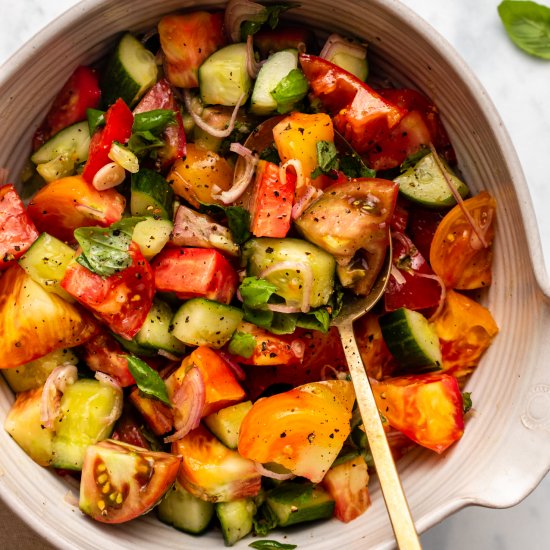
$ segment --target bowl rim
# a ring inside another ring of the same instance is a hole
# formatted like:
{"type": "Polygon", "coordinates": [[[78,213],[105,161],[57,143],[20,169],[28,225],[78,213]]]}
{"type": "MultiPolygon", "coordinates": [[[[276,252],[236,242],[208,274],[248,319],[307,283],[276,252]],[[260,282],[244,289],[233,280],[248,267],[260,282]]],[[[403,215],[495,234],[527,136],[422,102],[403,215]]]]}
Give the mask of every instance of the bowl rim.
{"type": "MultiPolygon", "coordinates": [[[[536,283],[544,297],[546,304],[550,305],[550,279],[546,268],[539,231],[532,200],[518,156],[508,132],[495,106],[482,83],[453,46],[435,28],[412,9],[397,0],[367,0],[374,6],[383,6],[388,12],[392,12],[415,27],[417,33],[437,52],[464,77],[463,82],[469,92],[476,96],[478,104],[484,110],[489,126],[500,129],[495,134],[495,141],[508,160],[508,164],[518,201],[518,205],[523,222],[536,283]]],[[[36,51],[46,46],[67,27],[85,17],[92,17],[106,8],[114,0],[81,0],[63,12],[29,39],[0,66],[0,89],[34,56],[36,51]]],[[[444,506],[425,515],[421,520],[416,522],[419,532],[425,531],[453,513],[469,505],[478,505],[502,508],[515,505],[528,495],[550,470],[550,460],[545,471],[539,472],[539,476],[533,478],[525,493],[495,504],[475,497],[463,497],[455,495],[446,502],[444,506]]],[[[0,497],[22,520],[38,534],[52,544],[60,548],[74,548],[66,539],[58,535],[42,517],[38,511],[29,508],[20,501],[15,492],[1,492],[0,497]]],[[[120,3],[131,4],[133,0],[119,0],[120,3]]]]}

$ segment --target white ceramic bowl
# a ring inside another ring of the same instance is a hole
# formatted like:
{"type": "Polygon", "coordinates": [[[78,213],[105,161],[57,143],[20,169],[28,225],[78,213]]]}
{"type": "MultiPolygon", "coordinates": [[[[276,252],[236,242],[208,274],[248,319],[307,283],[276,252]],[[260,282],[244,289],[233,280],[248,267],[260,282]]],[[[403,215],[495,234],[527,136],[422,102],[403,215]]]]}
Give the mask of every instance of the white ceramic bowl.
{"type": "MultiPolygon", "coordinates": [[[[550,292],[529,194],[515,153],[501,121],[482,86],[444,39],[412,12],[395,0],[301,0],[301,8],[292,11],[292,17],[324,30],[360,36],[371,44],[371,66],[402,85],[413,85],[428,94],[439,107],[455,147],[464,176],[475,192],[486,188],[498,201],[498,235],[496,244],[493,285],[483,298],[502,330],[467,385],[475,400],[475,413],[469,418],[463,439],[442,457],[426,452],[414,452],[398,464],[417,528],[422,531],[469,503],[502,508],[517,503],[531,491],[550,468],[550,375],[545,360],[550,354],[550,340],[547,336],[550,320],[549,298],[550,292]]],[[[17,174],[29,152],[30,138],[53,97],[77,64],[91,62],[112,46],[117,32],[146,30],[164,14],[182,8],[212,7],[215,3],[187,0],[84,0],[32,39],[0,69],[0,165],[17,174]]],[[[105,526],[91,521],[66,501],[68,486],[58,477],[34,464],[4,432],[0,430],[0,494],[11,508],[57,547],[90,549],[207,548],[223,546],[219,533],[193,539],[156,521],[153,514],[124,526],[105,526]]],[[[335,521],[298,528],[286,533],[287,539],[301,549],[388,548],[394,543],[379,489],[372,484],[372,507],[359,519],[347,525],[335,521]]],[[[14,398],[3,383],[0,387],[0,421],[5,416],[14,398]]],[[[235,547],[246,548],[250,540],[244,540],[235,547]]],[[[269,538],[283,538],[277,533],[269,538]]]]}

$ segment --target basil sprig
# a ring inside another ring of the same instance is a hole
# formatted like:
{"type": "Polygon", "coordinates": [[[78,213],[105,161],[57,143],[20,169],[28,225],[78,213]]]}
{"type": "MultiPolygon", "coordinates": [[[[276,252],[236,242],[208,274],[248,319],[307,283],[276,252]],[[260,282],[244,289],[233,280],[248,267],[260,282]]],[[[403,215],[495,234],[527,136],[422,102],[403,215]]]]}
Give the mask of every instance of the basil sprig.
{"type": "Polygon", "coordinates": [[[294,550],[298,546],[293,544],[283,543],[273,540],[258,540],[249,544],[249,546],[257,550],[294,550]]]}
{"type": "Polygon", "coordinates": [[[97,227],[84,227],[74,230],[74,236],[82,250],[82,254],[78,256],[76,261],[94,273],[103,277],[108,277],[128,267],[133,263],[129,250],[135,225],[146,218],[132,217],[123,219],[107,228],[97,227]]]}
{"type": "Polygon", "coordinates": [[[142,360],[132,355],[127,356],[129,370],[136,382],[138,389],[145,395],[158,399],[167,405],[171,405],[167,392],[166,384],[155,370],[142,360]]]}
{"type": "Polygon", "coordinates": [[[545,59],[550,59],[550,7],[545,6],[532,1],[518,1],[504,0],[498,7],[498,12],[507,33],[511,40],[521,49],[531,55],[545,59]]]}

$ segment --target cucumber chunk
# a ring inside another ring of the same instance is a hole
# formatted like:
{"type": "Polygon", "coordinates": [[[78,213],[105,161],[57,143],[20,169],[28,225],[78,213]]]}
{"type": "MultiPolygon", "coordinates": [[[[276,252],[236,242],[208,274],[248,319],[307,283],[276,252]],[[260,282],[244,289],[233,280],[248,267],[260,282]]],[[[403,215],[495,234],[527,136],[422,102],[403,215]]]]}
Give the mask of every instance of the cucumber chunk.
{"type": "Polygon", "coordinates": [[[132,239],[139,247],[145,259],[149,261],[161,251],[170,239],[173,228],[173,223],[166,219],[158,219],[148,218],[136,224],[132,237],[132,239]]]}
{"type": "Polygon", "coordinates": [[[132,174],[131,181],[131,196],[130,205],[132,216],[149,216],[171,220],[172,218],[172,212],[173,192],[171,187],[168,183],[161,175],[154,171],[149,169],[141,169],[138,173],[132,174]]]}
{"type": "Polygon", "coordinates": [[[31,161],[36,165],[44,164],[54,160],[64,154],[71,158],[74,164],[78,164],[87,161],[90,142],[90,134],[87,121],[83,121],[69,126],[61,130],[40,147],[31,157],[31,161]]]}
{"type": "Polygon", "coordinates": [[[92,379],[81,379],[71,385],[67,386],[62,396],[60,404],[60,415],[56,418],[54,428],[56,434],[53,441],[53,450],[52,467],[81,471],[86,447],[109,437],[116,421],[122,410],[121,393],[111,386],[92,379]]]}
{"type": "MultiPolygon", "coordinates": [[[[416,165],[408,169],[402,174],[393,180],[399,185],[399,192],[410,200],[431,208],[440,208],[455,205],[456,201],[450,189],[442,172],[437,163],[433,153],[429,153],[419,160],[416,165]]],[[[448,166],[443,159],[439,158],[444,167],[454,187],[463,198],[469,194],[469,190],[466,184],[457,177],[448,166]]]]}
{"type": "Polygon", "coordinates": [[[19,260],[19,264],[35,282],[41,285],[45,290],[56,294],[70,302],[74,302],[74,298],[69,295],[60,285],[68,265],[73,259],[75,255],[75,251],[69,246],[58,239],[46,233],[42,233],[19,260]]]}
{"type": "Polygon", "coordinates": [[[158,299],[155,299],[142,327],[135,337],[136,343],[146,348],[161,349],[173,354],[180,355],[185,352],[185,345],[169,332],[173,315],[172,310],[168,304],[158,299]]]}
{"type": "Polygon", "coordinates": [[[244,93],[241,105],[247,101],[252,84],[247,68],[247,48],[245,43],[237,43],[225,47],[210,55],[199,68],[199,82],[201,99],[206,104],[216,104],[228,106],[235,106],[244,93]]]}
{"type": "Polygon", "coordinates": [[[329,494],[320,486],[314,486],[311,484],[302,484],[291,482],[281,484],[281,485],[267,492],[265,504],[269,514],[276,521],[279,526],[284,527],[304,522],[328,518],[332,517],[335,503],[329,494]]]}
{"type": "Polygon", "coordinates": [[[51,372],[57,367],[61,365],[68,364],[77,365],[78,359],[74,353],[69,349],[59,349],[23,365],[13,368],[1,370],[3,375],[10,387],[14,392],[18,393],[43,386],[51,372]]]}
{"type": "Polygon", "coordinates": [[[259,115],[267,115],[276,111],[277,107],[277,103],[271,93],[276,87],[279,82],[298,66],[298,54],[297,50],[290,49],[274,53],[268,59],[259,71],[252,93],[251,100],[250,112],[259,115]]]}
{"type": "Polygon", "coordinates": [[[203,298],[194,298],[186,302],[179,308],[172,321],[172,334],[185,344],[197,346],[206,345],[215,349],[219,349],[228,342],[242,320],[244,315],[242,311],[238,308],[203,298]]]}
{"type": "Polygon", "coordinates": [[[101,80],[101,85],[103,101],[106,106],[113,104],[118,98],[122,98],[131,108],[141,97],[157,80],[158,71],[154,55],[148,50],[131,33],[125,33],[121,39],[108,63],[101,80]]]}
{"type": "Polygon", "coordinates": [[[249,498],[245,498],[228,502],[216,503],[216,513],[220,523],[225,543],[227,546],[231,546],[251,532],[253,525],[253,517],[256,511],[256,506],[253,500],[249,498]]]}
{"type": "Polygon", "coordinates": [[[240,427],[244,418],[252,407],[252,401],[246,401],[241,403],[224,408],[217,412],[209,415],[203,418],[206,425],[215,436],[225,445],[231,449],[236,450],[238,446],[238,440],[240,431],[240,427]]]}
{"type": "Polygon", "coordinates": [[[379,322],[384,340],[390,351],[397,361],[402,369],[416,373],[440,370],[442,362],[442,356],[438,337],[434,329],[421,313],[405,308],[401,308],[380,316],[379,322]]]}
{"type": "Polygon", "coordinates": [[[210,525],[214,512],[214,504],[200,499],[187,492],[177,481],[174,486],[168,492],[156,509],[159,520],[181,531],[197,535],[203,533],[210,525]]]}
{"type": "Polygon", "coordinates": [[[291,238],[280,239],[268,238],[250,239],[243,248],[243,256],[247,262],[247,274],[251,276],[262,277],[262,273],[269,268],[276,267],[279,263],[281,268],[273,271],[263,278],[278,287],[276,293],[279,297],[283,298],[288,306],[300,307],[304,298],[303,292],[306,275],[299,265],[293,268],[291,264],[304,264],[311,269],[312,281],[309,299],[309,305],[314,308],[327,304],[333,291],[336,261],[333,256],[307,241],[291,238]]]}

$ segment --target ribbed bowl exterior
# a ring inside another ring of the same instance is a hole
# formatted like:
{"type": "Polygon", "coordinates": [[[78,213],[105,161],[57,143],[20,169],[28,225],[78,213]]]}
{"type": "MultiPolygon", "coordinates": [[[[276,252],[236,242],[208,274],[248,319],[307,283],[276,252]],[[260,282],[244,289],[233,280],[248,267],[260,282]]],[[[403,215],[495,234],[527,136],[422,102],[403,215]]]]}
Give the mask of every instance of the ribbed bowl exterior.
{"type": "MultiPolygon", "coordinates": [[[[550,355],[548,285],[530,198],[519,163],[503,125],[480,83],[441,36],[396,0],[303,0],[291,16],[325,31],[355,35],[369,42],[372,68],[396,83],[412,85],[427,93],[439,107],[454,144],[465,179],[474,191],[488,190],[498,201],[498,222],[493,285],[482,297],[502,329],[465,388],[472,393],[475,411],[469,418],[463,439],[442,457],[426,452],[414,452],[398,464],[417,526],[422,531],[469,503],[499,507],[510,506],[526,496],[550,468],[550,369],[545,366],[550,355]]],[[[30,138],[57,90],[78,63],[89,63],[108,50],[121,30],[147,30],[165,13],[184,8],[209,8],[217,4],[182,0],[84,0],[39,34],[0,69],[0,164],[17,175],[29,153],[30,138]]],[[[61,478],[33,463],[4,432],[0,430],[0,494],[33,528],[60,548],[154,549],[211,548],[224,546],[219,533],[193,538],[159,523],[152,514],[124,526],[104,526],[83,516],[66,495],[73,490],[61,478]]],[[[285,533],[285,541],[315,550],[391,548],[392,534],[379,490],[373,483],[372,506],[364,516],[347,525],[334,521],[300,527],[285,533]]],[[[0,418],[4,418],[14,397],[4,384],[0,388],[0,418]]],[[[249,539],[236,544],[236,548],[248,548],[249,539]]],[[[282,540],[283,533],[268,537],[282,540]]]]}

